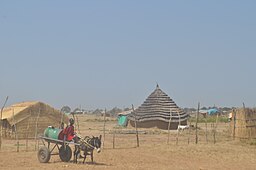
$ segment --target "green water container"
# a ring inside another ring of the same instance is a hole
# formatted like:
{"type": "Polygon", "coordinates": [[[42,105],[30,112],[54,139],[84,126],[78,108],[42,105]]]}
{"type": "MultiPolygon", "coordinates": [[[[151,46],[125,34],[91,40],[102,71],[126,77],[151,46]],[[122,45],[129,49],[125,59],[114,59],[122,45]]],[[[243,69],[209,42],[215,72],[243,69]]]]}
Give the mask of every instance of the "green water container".
{"type": "Polygon", "coordinates": [[[60,133],[62,129],[51,127],[49,127],[45,129],[44,133],[44,137],[48,137],[49,138],[58,140],[59,133],[60,133]]]}
{"type": "Polygon", "coordinates": [[[118,125],[125,127],[127,126],[128,122],[127,116],[125,115],[119,115],[118,118],[118,125]]]}

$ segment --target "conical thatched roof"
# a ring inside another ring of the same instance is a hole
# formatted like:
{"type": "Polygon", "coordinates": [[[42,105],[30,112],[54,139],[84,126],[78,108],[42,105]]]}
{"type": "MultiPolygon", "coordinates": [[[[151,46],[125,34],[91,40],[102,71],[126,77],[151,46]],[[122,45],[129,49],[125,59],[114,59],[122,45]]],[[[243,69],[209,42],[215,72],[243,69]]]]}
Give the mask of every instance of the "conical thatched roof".
{"type": "MultiPolygon", "coordinates": [[[[137,122],[153,121],[156,120],[160,121],[169,122],[170,120],[170,114],[171,116],[171,122],[173,122],[186,121],[188,117],[188,114],[186,113],[176,105],[174,101],[165,93],[159,88],[159,85],[157,85],[156,89],[152,92],[141,106],[140,106],[135,110],[137,122]]],[[[135,115],[133,111],[129,117],[129,119],[133,121],[135,120],[135,115]]]]}

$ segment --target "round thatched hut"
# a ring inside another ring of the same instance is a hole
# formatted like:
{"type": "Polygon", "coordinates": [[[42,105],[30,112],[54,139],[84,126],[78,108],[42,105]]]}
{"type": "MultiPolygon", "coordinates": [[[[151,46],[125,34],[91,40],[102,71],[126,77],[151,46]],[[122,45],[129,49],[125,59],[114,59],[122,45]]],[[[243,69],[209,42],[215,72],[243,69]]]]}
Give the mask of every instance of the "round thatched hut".
{"type": "Polygon", "coordinates": [[[157,85],[156,89],[152,92],[141,106],[140,106],[133,112],[128,117],[130,125],[134,127],[135,125],[135,117],[137,121],[137,127],[146,128],[156,127],[160,129],[168,129],[169,123],[170,121],[170,129],[177,129],[178,125],[185,125],[187,124],[188,114],[184,112],[181,108],[179,108],[171,98],[159,88],[159,85],[157,85]]]}

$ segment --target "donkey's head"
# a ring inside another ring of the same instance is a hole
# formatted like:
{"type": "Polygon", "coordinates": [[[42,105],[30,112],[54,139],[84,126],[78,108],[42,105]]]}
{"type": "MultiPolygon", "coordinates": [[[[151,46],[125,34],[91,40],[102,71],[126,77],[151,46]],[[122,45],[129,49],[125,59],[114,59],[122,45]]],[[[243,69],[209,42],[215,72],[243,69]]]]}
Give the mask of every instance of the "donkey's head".
{"type": "Polygon", "coordinates": [[[93,143],[94,144],[92,144],[97,151],[99,153],[101,150],[101,135],[98,137],[94,137],[94,135],[92,139],[93,143]]]}

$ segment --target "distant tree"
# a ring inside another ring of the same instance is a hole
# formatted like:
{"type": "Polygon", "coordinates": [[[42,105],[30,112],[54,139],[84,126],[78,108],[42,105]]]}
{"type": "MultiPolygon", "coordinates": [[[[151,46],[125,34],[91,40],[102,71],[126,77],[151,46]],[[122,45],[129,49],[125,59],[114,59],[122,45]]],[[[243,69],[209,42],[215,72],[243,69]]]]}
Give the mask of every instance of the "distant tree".
{"type": "Polygon", "coordinates": [[[196,111],[198,109],[192,108],[189,109],[192,111],[196,111]]]}
{"type": "Polygon", "coordinates": [[[232,110],[232,108],[226,107],[222,108],[223,111],[228,111],[232,110]]]}
{"type": "Polygon", "coordinates": [[[103,111],[102,109],[97,109],[93,111],[92,114],[99,115],[101,115],[103,111]]]}
{"type": "Polygon", "coordinates": [[[116,116],[118,112],[119,113],[123,111],[123,110],[119,108],[115,107],[109,111],[107,112],[112,116],[116,116]]]}
{"type": "Polygon", "coordinates": [[[131,109],[129,108],[125,108],[124,111],[129,111],[131,109]]]}
{"type": "Polygon", "coordinates": [[[71,108],[68,106],[64,106],[61,108],[61,112],[66,113],[64,114],[69,114],[71,112],[71,108]]]}
{"type": "Polygon", "coordinates": [[[202,107],[201,110],[207,110],[209,108],[205,107],[202,107]]]}
{"type": "Polygon", "coordinates": [[[78,114],[82,114],[84,112],[79,108],[77,108],[73,110],[73,113],[78,114]]]}
{"type": "Polygon", "coordinates": [[[192,108],[184,108],[184,111],[187,112],[193,112],[197,110],[198,109],[192,108]]]}

